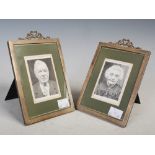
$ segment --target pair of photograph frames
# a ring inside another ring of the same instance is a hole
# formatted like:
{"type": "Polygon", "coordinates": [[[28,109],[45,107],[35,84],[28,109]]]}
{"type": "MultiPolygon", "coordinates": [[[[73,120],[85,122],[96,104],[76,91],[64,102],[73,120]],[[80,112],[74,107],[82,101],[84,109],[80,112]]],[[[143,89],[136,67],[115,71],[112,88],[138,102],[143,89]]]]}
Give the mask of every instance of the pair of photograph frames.
{"type": "Polygon", "coordinates": [[[79,99],[77,103],[77,109],[113,123],[122,127],[126,126],[135,100],[138,93],[138,90],[147,64],[150,56],[150,52],[134,47],[132,42],[127,39],[123,39],[115,43],[104,43],[100,42],[98,46],[86,78],[81,91],[79,99]]]}
{"type": "MultiPolygon", "coordinates": [[[[12,85],[14,87],[15,81],[22,110],[24,121],[26,125],[32,124],[43,120],[58,116],[75,110],[69,84],[67,77],[62,53],[60,43],[58,39],[52,39],[49,37],[44,37],[36,31],[30,31],[24,39],[20,38],[16,41],[8,41],[8,45],[14,73],[15,77],[15,80],[12,85]]],[[[79,99],[76,105],[78,110],[83,111],[116,124],[122,127],[125,127],[127,123],[135,100],[138,93],[138,91],[144,72],[150,56],[150,52],[139,48],[135,48],[130,40],[123,39],[115,43],[101,43],[100,41],[92,62],[82,89],[80,95],[79,99]]],[[[14,91],[13,98],[17,96],[14,91]]],[[[10,90],[15,90],[12,86],[10,90]]]]}
{"type": "Polygon", "coordinates": [[[31,124],[47,119],[54,117],[70,112],[74,111],[74,106],[70,88],[66,73],[66,71],[63,57],[59,40],[57,39],[52,39],[49,37],[43,37],[42,34],[35,31],[30,31],[25,38],[21,38],[16,41],[8,41],[8,45],[10,53],[13,68],[16,84],[17,89],[24,120],[24,123],[27,125],[31,124]]]}

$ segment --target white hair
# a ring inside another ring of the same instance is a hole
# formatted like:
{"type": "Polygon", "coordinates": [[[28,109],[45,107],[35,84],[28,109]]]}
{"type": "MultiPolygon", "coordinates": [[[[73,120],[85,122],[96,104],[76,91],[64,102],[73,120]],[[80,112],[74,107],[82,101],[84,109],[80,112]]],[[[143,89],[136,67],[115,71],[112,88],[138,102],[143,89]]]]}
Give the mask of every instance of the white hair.
{"type": "Polygon", "coordinates": [[[119,80],[122,80],[124,76],[124,71],[121,66],[117,65],[114,65],[110,67],[105,71],[105,77],[106,79],[108,75],[112,72],[114,71],[112,70],[116,70],[120,72],[119,76],[119,80]]]}
{"type": "Polygon", "coordinates": [[[44,67],[48,69],[48,68],[45,62],[40,60],[36,60],[34,63],[34,72],[37,77],[37,71],[40,67],[44,67]]]}

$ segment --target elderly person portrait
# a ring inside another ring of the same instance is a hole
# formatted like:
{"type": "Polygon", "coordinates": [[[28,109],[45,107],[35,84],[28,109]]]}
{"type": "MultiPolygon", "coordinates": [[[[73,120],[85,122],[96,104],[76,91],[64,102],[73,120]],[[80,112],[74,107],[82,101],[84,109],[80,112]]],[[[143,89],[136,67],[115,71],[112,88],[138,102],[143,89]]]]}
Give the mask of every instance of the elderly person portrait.
{"type": "Polygon", "coordinates": [[[100,81],[95,92],[96,95],[103,96],[111,99],[118,100],[119,96],[121,92],[121,86],[119,85],[119,81],[123,79],[124,75],[124,70],[120,67],[122,66],[117,65],[113,65],[107,69],[104,74],[103,77],[100,78],[100,81]]]}
{"type": "Polygon", "coordinates": [[[58,93],[56,82],[52,80],[49,80],[49,70],[45,62],[40,60],[36,60],[34,63],[34,73],[38,81],[38,82],[33,85],[33,87],[35,98],[38,98],[50,96],[58,93]]]}

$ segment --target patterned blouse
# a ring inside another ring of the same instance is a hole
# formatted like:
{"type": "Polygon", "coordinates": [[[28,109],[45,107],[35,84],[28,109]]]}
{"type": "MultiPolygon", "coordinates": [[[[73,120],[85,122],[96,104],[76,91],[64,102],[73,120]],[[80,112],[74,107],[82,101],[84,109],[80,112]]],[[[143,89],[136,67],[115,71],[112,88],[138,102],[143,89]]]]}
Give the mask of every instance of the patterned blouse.
{"type": "Polygon", "coordinates": [[[121,92],[121,88],[120,85],[116,84],[113,86],[108,87],[107,84],[103,83],[102,81],[101,83],[99,83],[95,92],[96,95],[103,96],[111,99],[118,100],[119,96],[121,92]]]}

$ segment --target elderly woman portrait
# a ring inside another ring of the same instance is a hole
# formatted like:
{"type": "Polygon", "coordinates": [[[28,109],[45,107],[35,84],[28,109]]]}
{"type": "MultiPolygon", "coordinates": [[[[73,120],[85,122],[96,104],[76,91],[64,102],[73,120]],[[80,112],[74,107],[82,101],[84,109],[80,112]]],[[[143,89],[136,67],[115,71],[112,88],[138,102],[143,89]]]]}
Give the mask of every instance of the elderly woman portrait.
{"type": "Polygon", "coordinates": [[[121,81],[122,80],[124,76],[124,72],[123,68],[119,65],[113,65],[111,66],[105,70],[104,74],[101,75],[100,80],[95,91],[96,96],[97,95],[106,97],[111,99],[118,100],[119,96],[121,92],[121,88],[122,89],[119,83],[119,81],[121,81]]]}
{"type": "Polygon", "coordinates": [[[34,65],[34,73],[38,81],[38,82],[33,85],[33,87],[35,98],[39,98],[53,95],[57,94],[58,92],[57,86],[55,81],[51,80],[49,80],[49,70],[47,65],[44,61],[40,60],[35,60],[34,65]]]}

